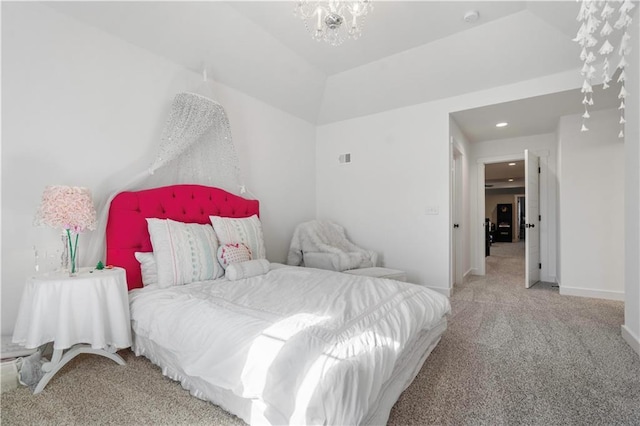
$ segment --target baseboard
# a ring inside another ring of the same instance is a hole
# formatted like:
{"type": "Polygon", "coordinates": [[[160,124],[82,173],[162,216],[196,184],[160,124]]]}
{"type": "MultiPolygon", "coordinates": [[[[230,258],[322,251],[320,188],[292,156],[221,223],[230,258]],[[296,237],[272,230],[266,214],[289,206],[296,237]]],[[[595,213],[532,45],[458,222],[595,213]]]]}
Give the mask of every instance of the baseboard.
{"type": "Polygon", "coordinates": [[[632,333],[626,325],[621,325],[621,335],[622,337],[640,357],[640,338],[632,333]]]}
{"type": "Polygon", "coordinates": [[[598,290],[570,287],[559,285],[559,292],[561,295],[594,298],[610,300],[623,301],[625,296],[624,292],[620,292],[603,290],[598,290]]]}
{"type": "Polygon", "coordinates": [[[540,277],[540,281],[549,283],[558,284],[558,282],[557,277],[553,276],[549,276],[545,275],[540,277]]]}
{"type": "Polygon", "coordinates": [[[428,286],[425,285],[424,287],[428,288],[444,295],[448,297],[452,296],[451,295],[451,289],[449,288],[434,287],[428,286]]]}

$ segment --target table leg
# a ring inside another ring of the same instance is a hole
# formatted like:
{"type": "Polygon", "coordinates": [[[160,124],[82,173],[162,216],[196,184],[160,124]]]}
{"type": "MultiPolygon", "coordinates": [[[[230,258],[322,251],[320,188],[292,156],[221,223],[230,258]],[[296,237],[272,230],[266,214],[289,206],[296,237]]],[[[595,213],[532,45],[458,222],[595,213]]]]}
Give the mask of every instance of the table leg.
{"type": "Polygon", "coordinates": [[[46,374],[42,377],[34,391],[34,395],[40,393],[57,372],[73,358],[80,354],[85,353],[103,356],[108,358],[120,365],[125,365],[125,361],[115,352],[115,348],[111,347],[104,349],[95,349],[90,346],[91,345],[79,344],[73,346],[65,351],[65,350],[55,348],[50,362],[47,362],[42,365],[42,369],[46,374]]]}

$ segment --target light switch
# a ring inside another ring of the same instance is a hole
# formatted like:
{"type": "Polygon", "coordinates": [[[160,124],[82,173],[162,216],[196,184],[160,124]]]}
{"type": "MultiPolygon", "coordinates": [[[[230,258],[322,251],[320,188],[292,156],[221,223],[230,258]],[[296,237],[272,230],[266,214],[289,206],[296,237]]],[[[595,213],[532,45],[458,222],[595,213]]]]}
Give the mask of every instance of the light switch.
{"type": "Polygon", "coordinates": [[[437,206],[427,206],[425,209],[425,215],[438,215],[439,213],[439,207],[437,206]]]}

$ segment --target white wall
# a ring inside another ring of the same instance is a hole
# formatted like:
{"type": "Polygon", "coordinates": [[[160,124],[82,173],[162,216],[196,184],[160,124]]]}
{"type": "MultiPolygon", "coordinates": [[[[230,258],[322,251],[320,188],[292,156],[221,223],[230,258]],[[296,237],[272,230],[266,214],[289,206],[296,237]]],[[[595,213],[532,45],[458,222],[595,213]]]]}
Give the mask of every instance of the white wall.
{"type": "Polygon", "coordinates": [[[626,99],[625,154],[625,323],[622,328],[622,335],[638,354],[640,354],[640,213],[640,87],[640,13],[636,12],[634,20],[630,30],[630,34],[636,45],[630,50],[629,65],[626,69],[627,79],[625,84],[630,96],[626,99]]]}
{"type": "MultiPolygon", "coordinates": [[[[385,266],[406,270],[410,281],[435,288],[449,294],[449,185],[450,181],[449,162],[449,113],[477,107],[576,88],[581,85],[580,74],[572,71],[436,101],[325,125],[318,128],[317,141],[317,211],[319,217],[331,219],[345,226],[353,240],[359,245],[381,252],[385,266]],[[346,166],[338,164],[338,155],[352,152],[353,164],[346,166]],[[438,215],[425,215],[427,207],[438,208],[438,215]]],[[[477,206],[472,203],[469,207],[473,227],[473,218],[477,216],[477,206]]],[[[472,244],[478,244],[475,232],[472,236],[472,244]]]]}
{"type": "Polygon", "coordinates": [[[588,123],[589,131],[581,133],[582,115],[563,116],[558,125],[559,148],[562,158],[562,173],[559,178],[559,188],[561,203],[560,224],[562,243],[561,249],[562,265],[562,280],[559,284],[561,294],[624,300],[624,143],[618,136],[619,113],[616,109],[592,112],[588,123]]]}
{"type": "MultiPolygon", "coordinates": [[[[12,333],[22,289],[27,275],[33,272],[33,245],[43,249],[58,247],[58,232],[47,228],[33,228],[32,223],[44,186],[52,184],[82,185],[91,188],[97,204],[112,189],[147,167],[152,158],[173,97],[180,91],[191,90],[200,84],[200,77],[164,59],[54,11],[46,5],[35,3],[2,3],[2,244],[2,334],[12,333]]],[[[261,212],[269,260],[284,262],[295,224],[315,217],[315,126],[227,87],[213,83],[213,92],[227,111],[247,188],[261,201],[261,212]]]]}
{"type": "MultiPolygon", "coordinates": [[[[541,281],[550,282],[556,282],[556,256],[557,250],[556,241],[557,235],[556,226],[557,222],[556,211],[557,194],[556,153],[556,138],[554,134],[544,134],[531,136],[480,142],[473,144],[473,159],[471,167],[472,190],[471,194],[472,200],[477,200],[479,196],[484,196],[484,189],[480,193],[477,178],[478,164],[486,162],[501,162],[507,159],[524,159],[524,150],[527,149],[540,157],[540,213],[542,217],[540,224],[540,259],[542,264],[541,275],[541,281]],[[504,160],[494,161],[501,158],[504,160]]],[[[479,269],[479,263],[485,261],[483,241],[484,237],[484,230],[479,225],[476,231],[481,244],[477,244],[474,259],[476,263],[474,268],[479,269]]],[[[484,215],[477,220],[484,221],[484,215]]]]}

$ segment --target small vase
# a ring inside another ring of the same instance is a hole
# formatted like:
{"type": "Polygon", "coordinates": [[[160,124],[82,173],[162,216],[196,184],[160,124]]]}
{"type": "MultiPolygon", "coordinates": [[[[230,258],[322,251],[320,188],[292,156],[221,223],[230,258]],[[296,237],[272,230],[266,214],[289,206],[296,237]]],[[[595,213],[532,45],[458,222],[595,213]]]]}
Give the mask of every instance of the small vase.
{"type": "Polygon", "coordinates": [[[71,231],[67,228],[67,237],[69,254],[68,259],[69,263],[69,276],[76,276],[78,271],[77,262],[77,254],[78,240],[79,234],[74,234],[75,238],[72,237],[71,231]]]}
{"type": "Polygon", "coordinates": [[[69,238],[66,232],[61,233],[62,250],[60,253],[60,267],[59,271],[64,272],[69,272],[69,238]]]}

